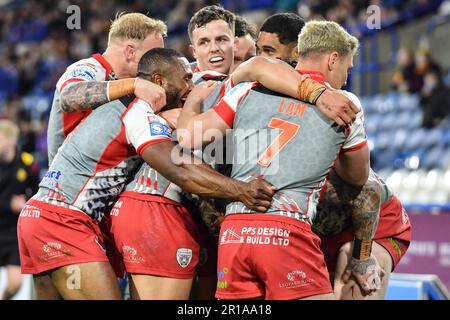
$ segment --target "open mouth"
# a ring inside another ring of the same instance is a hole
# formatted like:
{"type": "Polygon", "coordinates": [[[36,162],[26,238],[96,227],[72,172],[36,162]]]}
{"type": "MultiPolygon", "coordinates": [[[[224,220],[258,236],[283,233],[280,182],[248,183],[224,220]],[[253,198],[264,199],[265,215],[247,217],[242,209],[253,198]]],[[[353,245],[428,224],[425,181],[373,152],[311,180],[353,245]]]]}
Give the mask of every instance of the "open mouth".
{"type": "Polygon", "coordinates": [[[220,56],[215,56],[217,57],[213,57],[209,59],[209,63],[215,66],[221,65],[224,61],[224,58],[220,56]]]}

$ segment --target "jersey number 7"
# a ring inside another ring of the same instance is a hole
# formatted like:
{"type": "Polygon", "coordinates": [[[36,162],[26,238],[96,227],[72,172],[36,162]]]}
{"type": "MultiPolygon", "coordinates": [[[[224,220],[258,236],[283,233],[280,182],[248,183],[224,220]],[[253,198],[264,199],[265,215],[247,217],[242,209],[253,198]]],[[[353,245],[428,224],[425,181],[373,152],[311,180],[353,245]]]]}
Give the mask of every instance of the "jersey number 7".
{"type": "Polygon", "coordinates": [[[291,122],[287,121],[277,118],[272,118],[268,126],[269,128],[276,129],[274,128],[280,129],[280,133],[262,154],[258,161],[258,164],[264,167],[268,167],[274,158],[292,139],[297,133],[301,125],[291,122]]]}

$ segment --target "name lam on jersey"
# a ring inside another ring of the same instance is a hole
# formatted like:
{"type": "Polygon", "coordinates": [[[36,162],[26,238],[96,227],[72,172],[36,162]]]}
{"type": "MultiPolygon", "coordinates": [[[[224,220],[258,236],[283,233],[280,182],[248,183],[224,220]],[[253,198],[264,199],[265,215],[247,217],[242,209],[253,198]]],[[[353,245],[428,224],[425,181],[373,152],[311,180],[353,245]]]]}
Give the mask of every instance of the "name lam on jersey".
{"type": "Polygon", "coordinates": [[[293,117],[298,116],[299,118],[303,118],[304,114],[307,109],[308,105],[302,102],[295,102],[291,100],[288,100],[288,102],[285,98],[281,99],[281,100],[277,110],[277,112],[288,115],[293,117]]]}

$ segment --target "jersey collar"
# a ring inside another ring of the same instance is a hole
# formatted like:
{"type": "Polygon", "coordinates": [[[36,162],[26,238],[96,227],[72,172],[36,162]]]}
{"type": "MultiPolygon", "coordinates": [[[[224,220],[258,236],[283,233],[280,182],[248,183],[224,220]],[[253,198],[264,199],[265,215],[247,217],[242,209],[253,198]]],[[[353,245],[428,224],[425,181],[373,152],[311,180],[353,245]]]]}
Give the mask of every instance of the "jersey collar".
{"type": "Polygon", "coordinates": [[[111,77],[115,79],[115,75],[111,66],[107,60],[100,54],[97,53],[92,55],[92,58],[96,59],[103,67],[106,71],[106,75],[111,77]]]}
{"type": "Polygon", "coordinates": [[[321,83],[330,88],[331,88],[331,86],[327,81],[326,77],[325,76],[322,72],[315,70],[298,70],[297,68],[297,72],[303,75],[303,74],[307,74],[311,76],[312,79],[317,81],[321,83]]]}

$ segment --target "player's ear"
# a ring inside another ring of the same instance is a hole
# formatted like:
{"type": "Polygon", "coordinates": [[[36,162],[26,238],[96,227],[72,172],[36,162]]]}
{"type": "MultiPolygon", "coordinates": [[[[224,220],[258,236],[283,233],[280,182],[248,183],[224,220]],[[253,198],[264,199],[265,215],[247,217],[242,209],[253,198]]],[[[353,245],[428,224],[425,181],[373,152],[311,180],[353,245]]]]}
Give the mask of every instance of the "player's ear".
{"type": "Polygon", "coordinates": [[[328,69],[331,71],[335,69],[337,65],[337,63],[339,59],[339,54],[335,51],[333,52],[331,52],[328,57],[328,69]]]}
{"type": "Polygon", "coordinates": [[[189,51],[192,56],[196,59],[197,59],[196,51],[194,46],[191,44],[189,46],[189,51]]]}
{"type": "Polygon", "coordinates": [[[167,82],[166,78],[162,75],[160,73],[156,73],[156,72],[152,74],[151,78],[151,82],[152,82],[164,88],[167,82]]]}
{"type": "Polygon", "coordinates": [[[127,60],[133,60],[134,56],[136,52],[136,49],[133,43],[131,42],[127,42],[125,45],[124,53],[127,60]]]}
{"type": "Polygon", "coordinates": [[[298,61],[299,56],[298,53],[298,48],[296,44],[291,50],[291,55],[292,59],[290,60],[297,61],[298,61]]]}

